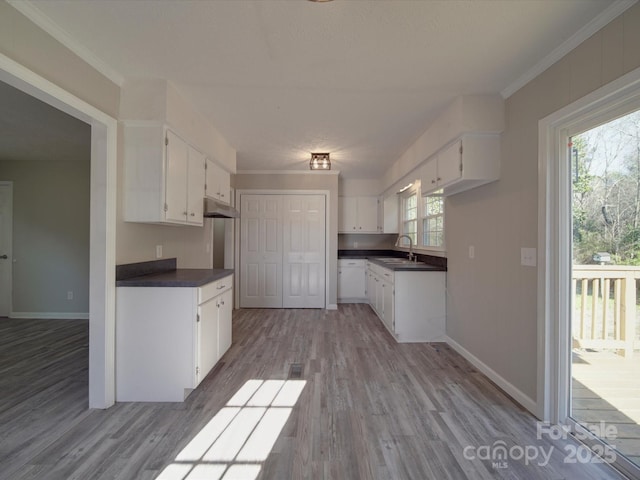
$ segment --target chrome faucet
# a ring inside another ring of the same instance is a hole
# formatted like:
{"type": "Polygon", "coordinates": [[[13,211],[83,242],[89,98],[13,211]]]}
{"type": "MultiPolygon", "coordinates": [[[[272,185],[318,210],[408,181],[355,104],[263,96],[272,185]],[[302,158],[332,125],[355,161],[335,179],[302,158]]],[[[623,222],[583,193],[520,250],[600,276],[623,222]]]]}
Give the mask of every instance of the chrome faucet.
{"type": "Polygon", "coordinates": [[[400,240],[403,238],[407,238],[409,241],[409,252],[408,257],[409,261],[414,261],[415,257],[413,253],[413,247],[412,238],[408,235],[404,234],[399,236],[396,242],[396,246],[399,246],[400,240]]]}

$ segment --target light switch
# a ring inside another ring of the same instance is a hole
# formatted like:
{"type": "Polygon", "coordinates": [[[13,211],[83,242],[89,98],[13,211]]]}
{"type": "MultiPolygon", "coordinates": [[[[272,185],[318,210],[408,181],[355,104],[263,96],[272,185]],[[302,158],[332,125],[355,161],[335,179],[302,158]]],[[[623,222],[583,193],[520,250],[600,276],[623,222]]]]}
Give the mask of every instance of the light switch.
{"type": "Polygon", "coordinates": [[[470,259],[474,259],[475,257],[475,247],[473,246],[469,246],[469,257],[470,259]]]}
{"type": "Polygon", "coordinates": [[[162,245],[157,245],[156,248],[156,258],[162,258],[163,253],[162,250],[162,245]]]}
{"type": "Polygon", "coordinates": [[[529,266],[536,267],[537,265],[537,255],[536,248],[526,248],[522,247],[521,250],[521,265],[525,266],[529,266]]]}

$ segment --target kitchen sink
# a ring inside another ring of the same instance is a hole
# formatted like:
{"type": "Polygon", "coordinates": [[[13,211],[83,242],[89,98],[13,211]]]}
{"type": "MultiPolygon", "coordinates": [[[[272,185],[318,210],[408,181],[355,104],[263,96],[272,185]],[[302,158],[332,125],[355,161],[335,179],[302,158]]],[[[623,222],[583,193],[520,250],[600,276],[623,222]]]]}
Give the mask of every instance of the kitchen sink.
{"type": "Polygon", "coordinates": [[[384,258],[377,257],[376,259],[385,263],[386,264],[395,265],[416,264],[420,265],[423,263],[421,262],[416,262],[396,257],[384,258]]]}

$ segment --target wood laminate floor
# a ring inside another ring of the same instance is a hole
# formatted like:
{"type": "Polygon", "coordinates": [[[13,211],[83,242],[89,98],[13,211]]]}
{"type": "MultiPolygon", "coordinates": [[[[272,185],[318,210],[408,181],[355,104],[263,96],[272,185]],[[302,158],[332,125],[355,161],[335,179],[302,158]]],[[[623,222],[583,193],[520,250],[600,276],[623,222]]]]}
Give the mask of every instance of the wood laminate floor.
{"type": "Polygon", "coordinates": [[[160,475],[173,479],[232,478],[251,478],[247,472],[256,472],[260,479],[479,479],[614,479],[621,478],[608,464],[564,462],[579,445],[572,440],[560,441],[536,437],[536,420],[445,344],[396,344],[367,305],[340,305],[338,311],[312,310],[241,310],[233,312],[233,345],[220,363],[184,403],[119,403],[105,411],[87,409],[88,325],[84,321],[0,320],[0,479],[85,479],[155,479],[160,475]],[[225,440],[202,456],[185,455],[184,447],[198,435],[192,445],[213,431],[223,412],[249,410],[251,401],[241,408],[224,407],[248,380],[287,380],[293,364],[301,364],[304,388],[266,456],[249,459],[223,450],[244,439],[229,426],[219,438],[225,440]],[[503,461],[481,460],[482,455],[499,453],[501,446],[509,453],[503,461]],[[526,460],[522,455],[526,451],[539,456],[526,460]],[[212,450],[217,450],[221,458],[212,458],[212,450]],[[546,463],[541,452],[550,455],[546,463]]]}

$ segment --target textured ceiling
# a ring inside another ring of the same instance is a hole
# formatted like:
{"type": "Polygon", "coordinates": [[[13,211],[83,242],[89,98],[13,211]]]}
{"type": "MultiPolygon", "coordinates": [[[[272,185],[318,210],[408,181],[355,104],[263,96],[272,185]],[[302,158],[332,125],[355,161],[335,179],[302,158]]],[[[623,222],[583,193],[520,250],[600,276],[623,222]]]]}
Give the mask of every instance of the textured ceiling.
{"type": "Polygon", "coordinates": [[[419,136],[438,112],[457,95],[495,93],[503,90],[610,5],[611,0],[485,0],[481,1],[337,0],[322,4],[301,0],[121,1],[31,0],[32,4],[66,33],[125,78],[134,76],[168,78],[212,123],[237,151],[238,170],[306,169],[310,151],[330,151],[336,168],[349,178],[378,178],[419,136]]]}

